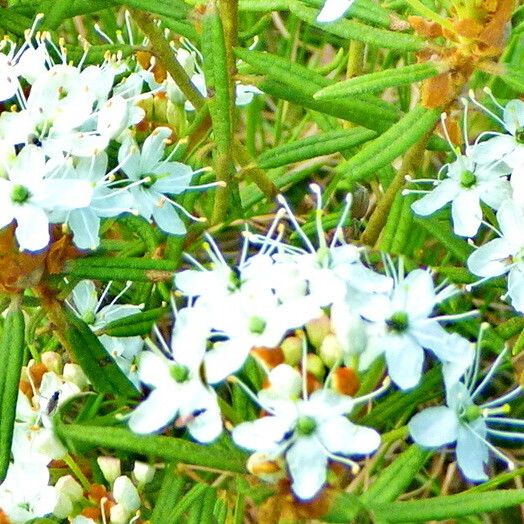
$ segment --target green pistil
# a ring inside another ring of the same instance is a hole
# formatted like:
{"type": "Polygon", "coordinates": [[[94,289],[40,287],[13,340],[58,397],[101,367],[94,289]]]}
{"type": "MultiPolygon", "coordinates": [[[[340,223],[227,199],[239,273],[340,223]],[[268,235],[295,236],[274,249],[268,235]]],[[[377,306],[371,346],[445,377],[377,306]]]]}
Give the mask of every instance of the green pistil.
{"type": "Polygon", "coordinates": [[[185,382],[188,379],[189,375],[189,369],[185,366],[177,364],[174,364],[170,369],[170,373],[172,377],[176,382],[181,383],[185,382]]]}
{"type": "Polygon", "coordinates": [[[524,125],[523,127],[519,127],[515,132],[515,136],[514,134],[516,141],[520,144],[524,144],[524,125]]]}
{"type": "Polygon", "coordinates": [[[11,195],[11,202],[18,204],[23,204],[31,197],[29,190],[25,186],[21,185],[16,185],[12,188],[11,195]]]}
{"type": "Polygon", "coordinates": [[[305,416],[298,419],[295,429],[297,433],[301,436],[308,436],[312,434],[316,430],[317,424],[314,418],[309,416],[305,416]]]}
{"type": "Polygon", "coordinates": [[[476,184],[477,180],[477,179],[474,173],[470,171],[467,170],[462,173],[460,182],[462,187],[465,188],[470,188],[476,184]]]}
{"type": "Polygon", "coordinates": [[[265,320],[260,317],[252,317],[249,321],[249,330],[254,334],[261,334],[263,333],[265,329],[267,324],[265,320]]]}
{"type": "Polygon", "coordinates": [[[158,180],[158,176],[151,173],[147,173],[140,176],[140,180],[143,180],[143,187],[149,188],[158,180]]]}
{"type": "Polygon", "coordinates": [[[462,421],[466,423],[471,422],[481,417],[482,415],[482,409],[478,406],[473,404],[469,406],[468,406],[461,415],[460,417],[461,421],[462,421]]]}
{"type": "Polygon", "coordinates": [[[386,320],[386,323],[391,330],[400,333],[404,332],[408,329],[409,325],[409,321],[408,314],[403,311],[398,311],[393,314],[390,319],[386,320]]]}
{"type": "Polygon", "coordinates": [[[94,312],[90,311],[84,314],[82,318],[86,324],[91,325],[93,325],[95,321],[96,317],[94,312]]]}

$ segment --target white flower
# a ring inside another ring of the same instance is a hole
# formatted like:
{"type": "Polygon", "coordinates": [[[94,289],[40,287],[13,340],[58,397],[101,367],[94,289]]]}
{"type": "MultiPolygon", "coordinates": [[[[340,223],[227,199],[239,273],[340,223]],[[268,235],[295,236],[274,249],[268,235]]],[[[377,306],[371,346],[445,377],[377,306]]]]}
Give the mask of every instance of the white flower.
{"type": "Polygon", "coordinates": [[[481,224],[482,218],[481,201],[494,209],[498,209],[504,200],[511,196],[511,187],[507,177],[512,171],[505,163],[498,161],[482,164],[476,164],[476,155],[459,155],[456,160],[447,166],[447,178],[440,180],[435,180],[436,187],[422,198],[411,205],[414,212],[423,216],[430,215],[448,203],[452,202],[452,217],[455,233],[462,236],[471,237],[476,234],[481,224]]]}
{"type": "Polygon", "coordinates": [[[141,151],[134,140],[128,137],[122,144],[119,150],[118,156],[122,171],[133,181],[144,181],[141,185],[129,188],[135,200],[137,208],[141,215],[149,221],[152,217],[158,226],[167,233],[179,235],[185,232],[184,224],[177,214],[175,207],[181,207],[170,199],[166,194],[175,195],[181,193],[190,187],[190,182],[193,175],[193,170],[185,164],[162,159],[166,145],[166,140],[171,134],[171,129],[164,127],[159,127],[154,130],[144,142],[141,151]]]}
{"type": "Polygon", "coordinates": [[[44,155],[41,149],[33,145],[28,145],[6,166],[7,178],[0,178],[0,229],[16,220],[17,224],[15,235],[21,250],[39,251],[49,244],[49,213],[55,210],[66,210],[85,207],[90,203],[93,190],[92,186],[86,181],[76,180],[65,180],[55,177],[62,167],[50,161],[46,162],[44,155]]]}
{"type": "Polygon", "coordinates": [[[193,328],[198,320],[198,315],[191,316],[191,309],[187,308],[178,312],[173,333],[171,348],[163,348],[169,351],[171,359],[149,351],[142,353],[139,359],[138,372],[140,380],[151,388],[152,392],[132,413],[129,420],[130,429],[138,433],[149,433],[161,430],[174,420],[177,427],[187,427],[191,436],[200,442],[209,442],[217,438],[222,430],[222,421],[215,391],[202,382],[200,371],[206,346],[206,338],[198,336],[193,328]]]}
{"type": "Polygon", "coordinates": [[[74,166],[68,165],[64,172],[63,180],[82,180],[91,184],[93,193],[89,205],[85,207],[53,213],[50,218],[52,223],[67,223],[73,234],[73,241],[78,248],[85,249],[95,249],[99,246],[100,240],[99,234],[101,218],[117,216],[122,213],[131,212],[133,205],[133,199],[127,188],[113,189],[121,181],[109,182],[106,177],[107,163],[107,155],[104,151],[95,156],[79,158],[74,166]]]}
{"type": "Polygon", "coordinates": [[[508,272],[508,293],[512,305],[517,311],[524,312],[524,211],[512,201],[508,200],[502,205],[497,213],[497,220],[501,234],[500,238],[493,239],[475,250],[469,257],[467,263],[468,268],[473,274],[486,278],[502,275],[508,272]]]}
{"type": "MultiPolygon", "coordinates": [[[[108,292],[110,285],[105,289],[100,299],[98,299],[96,287],[92,281],[83,280],[76,285],[72,293],[72,307],[76,314],[86,322],[94,332],[101,330],[109,323],[141,312],[141,307],[130,304],[117,304],[118,300],[129,287],[128,285],[108,304],[102,308],[102,302],[108,292]]],[[[133,383],[138,384],[136,373],[132,369],[134,360],[143,347],[143,340],[140,336],[122,337],[114,337],[103,334],[99,336],[99,340],[118,365],[133,383]]]]}
{"type": "Polygon", "coordinates": [[[0,487],[0,507],[8,517],[11,524],[24,524],[33,519],[51,514],[60,503],[60,492],[54,487],[49,485],[49,472],[46,466],[40,463],[34,463],[21,461],[14,463],[10,466],[5,480],[0,487]]]}
{"type": "Polygon", "coordinates": [[[344,416],[354,408],[355,400],[326,389],[315,391],[308,399],[293,400],[278,396],[259,403],[271,414],[251,422],[244,422],[234,428],[232,434],[235,444],[250,450],[264,453],[270,460],[284,454],[292,481],[292,489],[299,499],[311,499],[319,492],[326,480],[326,471],[329,459],[351,465],[353,470],[358,470],[358,465],[344,456],[366,455],[375,451],[380,443],[380,437],[376,430],[354,424],[344,416]]]}
{"type": "Polygon", "coordinates": [[[485,108],[480,106],[506,130],[507,134],[488,131],[480,135],[477,141],[474,152],[477,162],[484,163],[490,163],[495,160],[499,160],[504,162],[512,168],[517,168],[523,164],[524,160],[524,102],[517,99],[508,102],[503,108],[497,103],[498,107],[503,110],[503,115],[502,119],[495,115],[485,108]],[[478,141],[487,135],[492,137],[485,141],[478,141]]]}
{"type": "Polygon", "coordinates": [[[354,0],[325,0],[324,6],[319,13],[317,17],[316,21],[320,23],[326,23],[335,21],[343,17],[346,12],[350,7],[353,3],[354,0]]]}
{"type": "Polygon", "coordinates": [[[449,343],[448,334],[439,323],[440,320],[450,320],[458,317],[431,317],[433,310],[438,303],[450,296],[453,288],[447,288],[437,293],[430,273],[420,269],[414,270],[405,277],[401,268],[392,291],[389,295],[373,295],[360,310],[362,317],[373,324],[368,333],[368,345],[361,358],[360,366],[363,370],[381,353],[385,354],[388,370],[392,380],[402,389],[408,389],[417,385],[420,380],[424,358],[424,349],[430,350],[443,362],[463,361],[463,353],[459,348],[449,343]]]}
{"type": "Polygon", "coordinates": [[[43,376],[38,392],[33,398],[32,403],[28,400],[27,396],[20,392],[18,396],[12,450],[15,460],[27,460],[28,455],[32,456],[34,462],[48,464],[51,460],[63,457],[67,451],[59,439],[55,436],[52,421],[52,416],[56,408],[72,396],[80,392],[79,388],[74,384],[62,380],[59,376],[52,372],[46,372],[43,376]]]}
{"type": "Polygon", "coordinates": [[[492,375],[505,353],[504,351],[497,359],[480,384],[475,387],[477,363],[472,367],[464,382],[456,382],[446,386],[446,406],[430,407],[415,415],[408,424],[410,434],[416,443],[425,447],[439,447],[454,443],[458,466],[466,478],[475,482],[488,480],[484,468],[488,461],[490,451],[497,457],[506,463],[510,469],[514,468],[513,462],[487,440],[490,436],[501,438],[523,440],[524,434],[489,428],[490,423],[523,427],[522,421],[501,416],[508,413],[509,407],[506,403],[522,393],[521,385],[499,398],[479,405],[474,402],[476,398],[488,384],[492,375]]]}

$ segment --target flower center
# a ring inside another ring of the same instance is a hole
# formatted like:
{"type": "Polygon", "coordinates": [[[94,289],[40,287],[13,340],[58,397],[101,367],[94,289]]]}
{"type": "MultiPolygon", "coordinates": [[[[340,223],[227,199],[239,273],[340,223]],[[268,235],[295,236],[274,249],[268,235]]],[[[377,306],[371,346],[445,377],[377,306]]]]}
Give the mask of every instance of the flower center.
{"type": "Polygon", "coordinates": [[[482,416],[482,411],[480,407],[473,404],[466,407],[460,416],[461,421],[466,423],[474,421],[482,416]]]}
{"type": "Polygon", "coordinates": [[[255,316],[250,318],[249,323],[249,329],[251,333],[260,335],[264,332],[267,324],[265,320],[264,319],[260,317],[255,316]]]}
{"type": "Polygon", "coordinates": [[[12,189],[11,194],[11,202],[18,204],[23,204],[28,201],[31,195],[29,190],[25,186],[16,184],[12,189]]]}
{"type": "Polygon", "coordinates": [[[516,141],[520,144],[524,144],[524,126],[522,126],[515,131],[515,137],[516,141]]]}
{"type": "Polygon", "coordinates": [[[96,316],[94,312],[93,311],[89,311],[84,314],[82,318],[86,324],[91,325],[93,325],[96,319],[96,316]]]}
{"type": "Polygon", "coordinates": [[[173,364],[170,369],[170,373],[173,379],[178,383],[182,383],[186,381],[188,379],[189,375],[189,369],[185,366],[178,364],[173,364]]]}
{"type": "Polygon", "coordinates": [[[475,185],[477,179],[474,173],[468,170],[467,170],[462,173],[460,182],[462,187],[465,188],[470,188],[475,185]]]}
{"type": "Polygon", "coordinates": [[[312,434],[316,430],[317,424],[316,420],[312,417],[308,416],[303,416],[298,419],[295,430],[301,436],[308,436],[312,434]]]}
{"type": "Polygon", "coordinates": [[[140,180],[142,180],[143,181],[142,186],[146,188],[150,188],[157,180],[158,176],[151,173],[147,173],[140,176],[140,180]]]}
{"type": "Polygon", "coordinates": [[[386,322],[387,326],[393,331],[400,333],[404,332],[408,329],[409,325],[409,318],[407,313],[403,311],[396,311],[386,322]]]}

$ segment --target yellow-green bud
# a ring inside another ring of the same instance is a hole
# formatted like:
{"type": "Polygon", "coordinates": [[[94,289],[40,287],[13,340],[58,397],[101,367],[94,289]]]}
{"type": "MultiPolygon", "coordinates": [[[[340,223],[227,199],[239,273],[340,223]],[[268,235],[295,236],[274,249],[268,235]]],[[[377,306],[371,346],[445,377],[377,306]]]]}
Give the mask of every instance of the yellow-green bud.
{"type": "Polygon", "coordinates": [[[314,354],[307,354],[307,363],[306,367],[307,371],[320,381],[322,381],[324,377],[325,373],[325,366],[322,360],[318,355],[314,354]]]}
{"type": "Polygon", "coordinates": [[[301,360],[302,352],[302,342],[300,338],[296,336],[288,336],[281,344],[281,349],[284,355],[284,359],[285,363],[293,367],[299,364],[301,360]]]}
{"type": "Polygon", "coordinates": [[[307,323],[305,327],[306,327],[306,332],[311,343],[316,349],[319,349],[321,345],[323,340],[331,331],[331,324],[330,320],[326,315],[322,315],[322,316],[307,323]]]}
{"type": "Polygon", "coordinates": [[[57,375],[61,375],[63,370],[63,361],[61,355],[56,352],[50,351],[42,353],[41,358],[42,363],[45,365],[48,370],[53,372],[57,374],[57,375]]]}
{"type": "Polygon", "coordinates": [[[336,363],[341,361],[342,357],[342,348],[336,336],[332,334],[328,334],[322,342],[319,352],[318,352],[320,357],[326,366],[330,368],[334,366],[336,363]]]}

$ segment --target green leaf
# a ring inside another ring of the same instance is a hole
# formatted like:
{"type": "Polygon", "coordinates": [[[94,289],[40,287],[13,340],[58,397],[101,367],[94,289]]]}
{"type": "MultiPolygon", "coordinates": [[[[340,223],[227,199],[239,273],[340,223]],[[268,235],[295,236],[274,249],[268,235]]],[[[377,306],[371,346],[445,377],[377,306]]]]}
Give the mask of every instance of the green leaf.
{"type": "Polygon", "coordinates": [[[420,225],[425,229],[460,261],[465,262],[468,257],[472,252],[475,249],[462,239],[456,236],[453,232],[448,221],[442,221],[432,218],[415,218],[415,222],[420,225]]]}
{"type": "Polygon", "coordinates": [[[438,75],[442,72],[436,63],[427,62],[425,63],[416,64],[384,70],[351,78],[326,87],[315,93],[314,99],[323,99],[342,98],[347,96],[359,94],[367,92],[377,92],[392,87],[406,85],[438,75]]]}
{"type": "Polygon", "coordinates": [[[181,0],[156,0],[152,2],[149,0],[118,0],[116,4],[127,5],[139,9],[147,13],[152,13],[173,18],[185,18],[188,14],[191,8],[181,0]]]}
{"type": "Polygon", "coordinates": [[[135,397],[140,394],[136,388],[122,371],[86,323],[69,311],[65,311],[65,316],[69,325],[66,333],[73,356],[91,382],[95,391],[120,396],[135,397]]]}
{"type": "Polygon", "coordinates": [[[431,453],[423,449],[416,445],[412,445],[404,451],[383,471],[379,475],[367,490],[360,498],[361,502],[367,505],[393,501],[407,489],[417,474],[424,465],[431,453]]]}
{"type": "Polygon", "coordinates": [[[14,34],[18,36],[23,36],[25,31],[31,26],[32,20],[29,18],[21,14],[16,12],[12,9],[8,9],[0,7],[0,27],[6,31],[14,34]]]}
{"type": "Polygon", "coordinates": [[[264,169],[274,168],[320,156],[330,154],[341,151],[350,147],[354,147],[375,137],[376,133],[374,131],[360,127],[356,127],[345,130],[337,130],[319,135],[309,137],[293,142],[288,143],[268,150],[262,153],[257,159],[257,164],[264,169]]]}
{"type": "Polygon", "coordinates": [[[138,435],[123,427],[107,427],[78,424],[67,425],[59,421],[55,425],[57,435],[64,440],[73,443],[79,443],[129,452],[159,458],[171,462],[179,462],[213,468],[238,473],[246,473],[245,464],[247,456],[239,450],[233,449],[226,449],[216,444],[212,445],[203,445],[177,438],[153,435],[138,435]]]}
{"type": "Polygon", "coordinates": [[[5,479],[10,462],[11,450],[20,378],[25,346],[24,339],[25,326],[23,312],[13,304],[6,316],[0,341],[0,348],[3,359],[0,371],[0,483],[5,479]]]}
{"type": "Polygon", "coordinates": [[[413,522],[428,522],[434,520],[441,520],[452,519],[470,515],[478,515],[483,513],[496,511],[501,509],[515,506],[524,502],[524,490],[520,489],[505,490],[467,494],[461,494],[435,497],[428,499],[389,503],[372,507],[373,513],[378,517],[390,523],[413,522]]]}
{"type": "Polygon", "coordinates": [[[353,122],[367,128],[382,132],[392,125],[400,116],[399,110],[392,105],[368,95],[341,100],[320,101],[313,98],[316,91],[332,83],[332,81],[313,71],[297,63],[293,63],[282,57],[273,54],[236,48],[235,52],[236,56],[250,65],[259,73],[265,75],[269,78],[257,84],[260,89],[269,94],[292,102],[298,105],[353,122]]]}
{"type": "Polygon", "coordinates": [[[374,27],[352,20],[341,19],[334,22],[325,24],[317,23],[318,10],[305,7],[302,3],[294,0],[290,2],[290,9],[292,13],[300,19],[331,34],[347,39],[355,40],[379,47],[401,51],[418,51],[424,48],[425,42],[423,39],[413,35],[403,33],[399,33],[374,27]]]}
{"type": "Polygon", "coordinates": [[[421,106],[417,106],[375,140],[369,142],[355,155],[338,166],[337,174],[330,186],[336,185],[342,178],[352,183],[367,181],[382,167],[390,163],[405,152],[425,135],[431,131],[440,116],[440,109],[428,109],[421,106]]]}
{"type": "Polygon", "coordinates": [[[106,324],[103,328],[96,332],[98,336],[103,334],[114,337],[126,337],[149,334],[154,324],[166,314],[170,310],[165,307],[159,307],[118,319],[106,324]]]}
{"type": "MultiPolygon", "coordinates": [[[[345,18],[356,18],[372,24],[388,28],[392,20],[390,12],[371,0],[356,0],[351,5],[345,14],[345,18]]],[[[301,0],[306,4],[311,5],[319,9],[324,5],[325,0],[301,0]]]]}
{"type": "Polygon", "coordinates": [[[165,469],[162,483],[158,497],[155,504],[153,512],[151,516],[151,524],[164,524],[172,521],[171,517],[177,505],[187,480],[182,476],[178,474],[177,465],[172,464],[165,469]]]}

